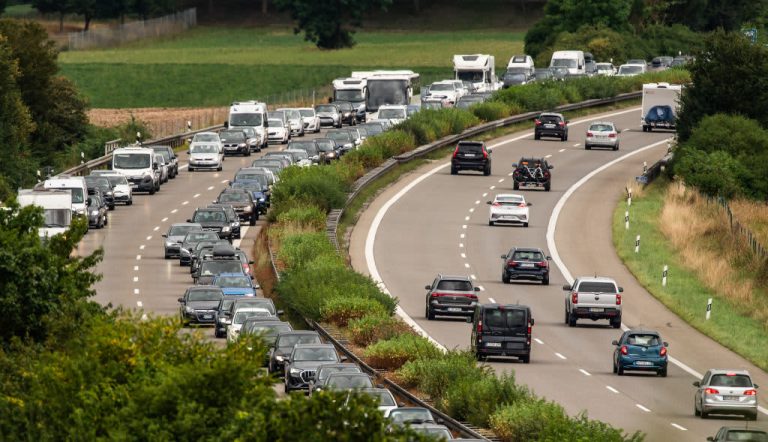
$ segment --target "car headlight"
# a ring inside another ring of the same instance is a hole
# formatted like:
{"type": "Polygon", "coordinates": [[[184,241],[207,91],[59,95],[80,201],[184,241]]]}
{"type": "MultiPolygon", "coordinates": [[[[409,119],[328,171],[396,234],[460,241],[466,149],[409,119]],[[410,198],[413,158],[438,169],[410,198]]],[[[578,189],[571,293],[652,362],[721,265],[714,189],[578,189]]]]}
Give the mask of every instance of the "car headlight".
{"type": "Polygon", "coordinates": [[[176,244],[175,242],[171,241],[165,241],[165,246],[167,247],[171,247],[176,244]]]}
{"type": "Polygon", "coordinates": [[[335,156],[335,152],[329,152],[327,155],[327,157],[332,158],[336,157],[335,156]]]}
{"type": "Polygon", "coordinates": [[[185,306],[185,311],[188,313],[193,313],[195,312],[194,308],[193,308],[189,306],[185,306]]]}
{"type": "Polygon", "coordinates": [[[231,230],[229,226],[225,226],[223,227],[222,228],[222,232],[227,233],[225,232],[230,232],[230,230],[231,230]]]}
{"type": "Polygon", "coordinates": [[[218,320],[219,323],[222,324],[229,324],[230,322],[230,320],[226,317],[220,317],[218,320]]]}
{"type": "Polygon", "coordinates": [[[301,369],[295,368],[291,368],[290,370],[290,374],[293,375],[299,375],[302,371],[301,369]]]}
{"type": "Polygon", "coordinates": [[[111,191],[109,191],[105,193],[107,194],[105,195],[109,196],[113,196],[113,192],[111,191]]]}
{"type": "Polygon", "coordinates": [[[265,198],[261,197],[257,199],[259,200],[257,201],[261,202],[265,202],[265,198]]]}
{"type": "Polygon", "coordinates": [[[276,355],[275,358],[278,362],[283,362],[284,360],[284,356],[280,355],[276,355]]]}
{"type": "Polygon", "coordinates": [[[189,250],[188,250],[184,248],[180,248],[180,254],[184,255],[188,255],[190,254],[189,250]]]}
{"type": "Polygon", "coordinates": [[[76,213],[79,215],[85,215],[86,211],[86,209],[76,209],[76,213]]]}
{"type": "Polygon", "coordinates": [[[240,225],[239,221],[235,221],[233,224],[233,227],[238,228],[236,227],[240,227],[240,225]]]}
{"type": "Polygon", "coordinates": [[[250,212],[252,211],[252,207],[250,206],[245,206],[244,208],[244,212],[250,212]]]}

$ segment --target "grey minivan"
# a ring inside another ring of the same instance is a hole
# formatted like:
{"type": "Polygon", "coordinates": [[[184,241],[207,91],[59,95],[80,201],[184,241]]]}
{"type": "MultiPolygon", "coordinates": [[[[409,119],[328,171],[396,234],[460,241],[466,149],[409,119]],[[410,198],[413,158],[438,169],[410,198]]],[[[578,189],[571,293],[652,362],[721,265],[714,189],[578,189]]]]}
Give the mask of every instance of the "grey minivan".
{"type": "Polygon", "coordinates": [[[477,306],[474,315],[466,321],[472,322],[471,343],[471,351],[475,353],[477,360],[484,360],[489,357],[517,357],[522,363],[530,363],[532,331],[534,321],[529,306],[514,304],[509,305],[491,304],[482,304],[477,306]]]}

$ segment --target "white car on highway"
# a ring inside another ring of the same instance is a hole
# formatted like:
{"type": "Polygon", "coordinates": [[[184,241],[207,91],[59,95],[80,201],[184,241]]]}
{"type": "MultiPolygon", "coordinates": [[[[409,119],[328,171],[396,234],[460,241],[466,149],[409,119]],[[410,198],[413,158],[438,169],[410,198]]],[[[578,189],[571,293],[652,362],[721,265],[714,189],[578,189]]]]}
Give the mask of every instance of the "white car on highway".
{"type": "Polygon", "coordinates": [[[268,142],[278,142],[282,144],[286,144],[288,142],[290,133],[288,129],[284,125],[283,121],[279,119],[268,119],[268,142]]]}
{"type": "Polygon", "coordinates": [[[223,166],[224,156],[221,146],[216,144],[213,142],[193,142],[190,146],[188,153],[189,153],[189,160],[188,169],[190,172],[198,169],[211,169],[221,171],[223,166]]]}
{"type": "Polygon", "coordinates": [[[227,328],[227,334],[226,338],[228,343],[234,343],[239,337],[240,330],[246,319],[256,316],[268,318],[275,316],[267,309],[256,307],[240,307],[233,314],[231,322],[227,328]]]}
{"type": "MultiPolygon", "coordinates": [[[[407,106],[403,105],[383,105],[379,107],[378,115],[378,119],[387,120],[393,125],[399,124],[407,119],[407,106]]],[[[356,142],[355,144],[357,145],[361,144],[356,142]]]]}
{"type": "Polygon", "coordinates": [[[315,111],[314,108],[298,108],[298,112],[299,111],[303,120],[304,128],[305,132],[311,132],[316,133],[320,132],[320,120],[315,111]]]}
{"type": "Polygon", "coordinates": [[[448,102],[451,105],[455,104],[459,97],[463,95],[463,90],[452,80],[434,82],[429,89],[429,97],[433,99],[441,99],[448,102]]]}
{"type": "Polygon", "coordinates": [[[517,194],[497,194],[493,200],[486,203],[490,205],[488,225],[492,226],[498,223],[520,224],[524,227],[528,227],[529,221],[529,207],[533,204],[526,202],[524,196],[517,194]]]}

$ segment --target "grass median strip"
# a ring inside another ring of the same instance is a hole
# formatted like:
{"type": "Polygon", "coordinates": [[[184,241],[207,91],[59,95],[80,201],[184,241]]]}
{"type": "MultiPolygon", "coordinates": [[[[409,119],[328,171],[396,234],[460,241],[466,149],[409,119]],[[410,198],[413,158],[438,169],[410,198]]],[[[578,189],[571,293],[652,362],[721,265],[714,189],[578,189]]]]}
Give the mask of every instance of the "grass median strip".
{"type": "Polygon", "coordinates": [[[639,194],[634,191],[630,212],[630,229],[625,229],[626,202],[620,200],[613,215],[613,241],[620,258],[644,287],[671,310],[695,328],[764,369],[768,369],[768,348],[765,344],[766,326],[766,295],[749,281],[757,275],[757,268],[750,272],[741,272],[733,265],[744,264],[744,255],[749,253],[736,241],[731,241],[726,221],[715,212],[700,206],[685,212],[678,206],[672,207],[674,201],[668,193],[678,191],[668,179],[660,178],[639,194]],[[707,302],[710,298],[714,299],[710,320],[706,319],[707,302]],[[666,286],[662,286],[662,270],[666,264],[669,268],[666,286]],[[641,235],[640,253],[635,253],[636,235],[641,235]],[[674,235],[682,235],[686,230],[685,237],[674,239],[674,235]]]}

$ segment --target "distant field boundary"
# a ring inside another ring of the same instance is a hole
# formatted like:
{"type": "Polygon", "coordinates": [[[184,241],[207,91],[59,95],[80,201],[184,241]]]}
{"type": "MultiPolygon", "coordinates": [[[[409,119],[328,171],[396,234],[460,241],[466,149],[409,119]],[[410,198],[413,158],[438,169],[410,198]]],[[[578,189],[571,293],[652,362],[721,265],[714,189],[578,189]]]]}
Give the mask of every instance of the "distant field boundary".
{"type": "Polygon", "coordinates": [[[139,21],[122,24],[115,28],[95,29],[86,31],[67,33],[66,50],[78,50],[118,46],[125,43],[151,37],[154,38],[179,33],[197,25],[197,8],[191,8],[184,11],[144,21],[139,21]]]}

